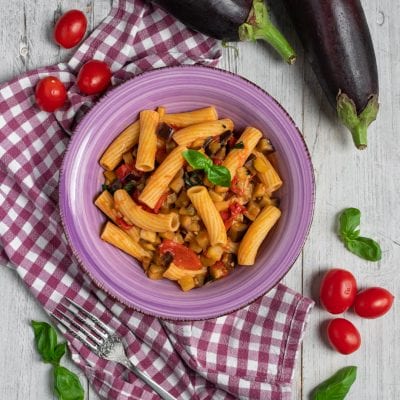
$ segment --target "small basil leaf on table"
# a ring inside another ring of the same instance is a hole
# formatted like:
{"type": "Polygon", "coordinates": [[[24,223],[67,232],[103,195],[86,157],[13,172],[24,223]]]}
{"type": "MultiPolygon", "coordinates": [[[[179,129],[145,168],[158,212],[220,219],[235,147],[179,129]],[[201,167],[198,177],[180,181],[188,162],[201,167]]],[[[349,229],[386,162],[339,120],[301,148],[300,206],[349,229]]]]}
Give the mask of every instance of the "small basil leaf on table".
{"type": "Polygon", "coordinates": [[[348,208],[342,212],[339,218],[339,230],[340,236],[345,245],[348,250],[362,258],[371,261],[379,261],[382,255],[379,243],[369,238],[359,236],[360,232],[359,228],[360,224],[361,214],[359,210],[355,208],[348,208]]]}
{"type": "Polygon", "coordinates": [[[216,185],[227,187],[229,187],[231,183],[231,178],[230,171],[226,168],[227,167],[214,165],[206,170],[208,180],[216,185]]]}
{"type": "Polygon", "coordinates": [[[197,169],[205,169],[213,165],[212,160],[211,160],[200,152],[193,150],[189,149],[182,152],[183,156],[192,168],[197,169]]]}
{"type": "Polygon", "coordinates": [[[348,208],[343,211],[340,216],[340,234],[343,240],[348,239],[353,239],[359,236],[359,230],[361,215],[360,210],[353,208],[348,208]]]}
{"type": "Polygon", "coordinates": [[[344,400],[349,391],[356,378],[357,371],[357,367],[353,366],[349,366],[341,369],[338,371],[331,377],[319,385],[313,392],[312,400],[344,400]]]}
{"type": "Polygon", "coordinates": [[[66,368],[61,366],[54,366],[54,389],[59,399],[60,400],[84,400],[84,391],[77,375],[66,368]]]}
{"type": "Polygon", "coordinates": [[[372,239],[364,237],[358,237],[352,240],[347,240],[345,243],[346,248],[353,253],[364,259],[371,261],[379,261],[382,255],[380,245],[372,239]]]}
{"type": "Polygon", "coordinates": [[[47,323],[43,322],[32,321],[31,323],[34,331],[35,340],[37,349],[42,358],[45,363],[58,363],[61,357],[58,357],[60,353],[59,349],[57,350],[57,354],[55,354],[55,350],[57,346],[57,334],[54,328],[47,323]]]}

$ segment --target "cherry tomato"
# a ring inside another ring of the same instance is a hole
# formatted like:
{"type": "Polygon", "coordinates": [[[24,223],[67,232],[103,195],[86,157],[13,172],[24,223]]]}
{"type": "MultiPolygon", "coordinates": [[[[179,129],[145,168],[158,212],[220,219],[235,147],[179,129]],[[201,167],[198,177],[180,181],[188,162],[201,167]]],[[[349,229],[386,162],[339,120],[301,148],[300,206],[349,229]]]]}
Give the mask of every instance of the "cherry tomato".
{"type": "Polygon", "coordinates": [[[52,112],[64,105],[67,98],[67,92],[65,87],[61,81],[57,78],[52,76],[48,76],[40,80],[37,85],[35,91],[35,96],[36,102],[41,109],[45,111],[52,112]]]}
{"type": "Polygon", "coordinates": [[[77,45],[83,38],[85,34],[87,27],[87,21],[86,17],[82,11],[78,10],[70,10],[61,16],[57,21],[55,25],[53,36],[56,43],[61,46],[68,49],[73,47],[77,45]]]}
{"type": "Polygon", "coordinates": [[[379,317],[385,314],[389,311],[393,304],[394,296],[390,292],[383,288],[377,287],[372,287],[367,289],[366,289],[357,294],[354,304],[354,310],[356,314],[364,318],[370,318],[370,319],[379,317]]]}
{"type": "Polygon", "coordinates": [[[343,312],[350,308],[352,305],[356,296],[357,290],[357,286],[355,278],[350,272],[342,269],[332,269],[325,274],[321,283],[320,294],[321,303],[327,311],[333,314],[338,314],[343,312]]]}
{"type": "Polygon", "coordinates": [[[97,60],[88,60],[81,68],[78,74],[77,80],[77,84],[81,92],[85,94],[90,95],[99,93],[103,91],[109,86],[111,79],[111,71],[109,67],[105,62],[97,60]]]}
{"type": "Polygon", "coordinates": [[[327,329],[328,338],[331,345],[335,349],[340,353],[345,355],[350,354],[358,350],[361,344],[361,338],[360,334],[355,326],[349,321],[343,318],[335,318],[329,322],[327,329]]]}
{"type": "Polygon", "coordinates": [[[202,265],[200,259],[193,250],[183,245],[168,239],[165,239],[159,247],[160,254],[164,254],[168,252],[173,255],[173,261],[175,265],[184,269],[194,270],[201,269],[202,265]]]}

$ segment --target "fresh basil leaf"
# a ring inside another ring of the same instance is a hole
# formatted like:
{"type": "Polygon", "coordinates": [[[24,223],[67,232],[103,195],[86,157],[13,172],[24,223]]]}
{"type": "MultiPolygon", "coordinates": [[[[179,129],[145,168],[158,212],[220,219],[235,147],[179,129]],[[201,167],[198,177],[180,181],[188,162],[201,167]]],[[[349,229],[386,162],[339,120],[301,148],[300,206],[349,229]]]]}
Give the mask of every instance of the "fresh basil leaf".
{"type": "Polygon", "coordinates": [[[62,357],[63,357],[66,352],[66,343],[65,342],[57,344],[54,350],[54,362],[57,364],[59,364],[62,357]]]}
{"type": "Polygon", "coordinates": [[[353,366],[349,366],[341,369],[335,373],[332,377],[322,383],[314,390],[312,398],[314,400],[344,400],[356,378],[357,371],[357,367],[353,366]]]}
{"type": "Polygon", "coordinates": [[[231,183],[231,175],[229,169],[223,166],[213,165],[212,166],[206,169],[207,176],[208,180],[216,185],[227,187],[229,187],[231,183]]]}
{"type": "Polygon", "coordinates": [[[211,160],[203,154],[201,152],[189,149],[182,152],[183,156],[192,168],[197,169],[205,169],[213,165],[212,160],[211,160]]]}
{"type": "Polygon", "coordinates": [[[244,149],[244,144],[241,140],[240,142],[238,142],[232,147],[235,149],[244,149]]]}
{"type": "Polygon", "coordinates": [[[57,396],[59,400],[84,400],[84,391],[77,375],[71,371],[64,367],[60,366],[54,366],[54,389],[57,396]]]}
{"type": "Polygon", "coordinates": [[[340,228],[340,235],[343,240],[350,239],[354,239],[359,236],[359,230],[361,215],[360,210],[353,208],[346,208],[341,214],[339,218],[340,225],[339,230],[340,228]]]}
{"type": "Polygon", "coordinates": [[[47,323],[43,322],[31,321],[32,327],[33,327],[36,344],[37,349],[42,358],[45,363],[58,363],[62,355],[60,357],[61,350],[57,348],[57,353],[55,352],[57,345],[57,334],[54,328],[47,323]]]}
{"type": "Polygon", "coordinates": [[[375,241],[369,238],[363,237],[358,237],[352,240],[346,240],[345,245],[348,250],[362,258],[371,261],[377,261],[381,260],[382,255],[380,245],[375,241]]]}

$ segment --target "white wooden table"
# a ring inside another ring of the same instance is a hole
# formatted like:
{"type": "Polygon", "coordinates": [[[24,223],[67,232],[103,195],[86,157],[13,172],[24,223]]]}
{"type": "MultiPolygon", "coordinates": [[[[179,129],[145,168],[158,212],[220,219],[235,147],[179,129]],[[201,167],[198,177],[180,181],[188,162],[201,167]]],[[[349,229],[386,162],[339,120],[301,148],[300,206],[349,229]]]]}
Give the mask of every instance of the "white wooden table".
{"type": "MultiPolygon", "coordinates": [[[[400,13],[400,2],[385,0],[362,0],[375,46],[379,72],[381,109],[377,121],[369,128],[369,148],[361,152],[354,148],[349,134],[338,123],[319,87],[309,65],[304,62],[300,45],[285,17],[277,18],[285,33],[298,50],[299,56],[295,66],[284,65],[264,44],[240,44],[238,58],[231,49],[226,49],[220,67],[245,76],[265,89],[285,107],[303,132],[314,163],[317,191],[314,221],[304,251],[284,281],[290,287],[317,300],[318,281],[323,271],[336,265],[352,270],[362,287],[376,285],[386,287],[399,298],[400,261],[400,139],[400,28],[397,20],[400,13]],[[383,251],[383,260],[378,263],[368,263],[347,252],[336,236],[336,220],[338,212],[351,205],[362,210],[362,232],[380,241],[383,251]]],[[[295,372],[293,400],[305,400],[316,385],[342,367],[348,365],[358,365],[358,377],[347,400],[395,400],[400,398],[400,382],[398,375],[400,364],[400,319],[397,313],[398,305],[385,317],[375,320],[362,320],[350,314],[349,318],[359,327],[363,341],[361,349],[353,355],[343,356],[329,349],[320,326],[331,316],[317,304],[312,314],[295,372]]],[[[40,362],[34,347],[30,319],[47,320],[46,315],[12,270],[0,267],[0,399],[15,400],[42,400],[55,398],[50,389],[50,367],[40,362]]],[[[4,81],[27,70],[67,59],[69,52],[60,49],[49,40],[53,21],[60,11],[76,8],[86,11],[91,28],[98,24],[110,9],[110,0],[59,0],[52,2],[44,0],[0,0],[0,81],[4,81]]],[[[72,364],[67,364],[79,374],[86,390],[88,400],[98,399],[83,376],[72,364]]]]}

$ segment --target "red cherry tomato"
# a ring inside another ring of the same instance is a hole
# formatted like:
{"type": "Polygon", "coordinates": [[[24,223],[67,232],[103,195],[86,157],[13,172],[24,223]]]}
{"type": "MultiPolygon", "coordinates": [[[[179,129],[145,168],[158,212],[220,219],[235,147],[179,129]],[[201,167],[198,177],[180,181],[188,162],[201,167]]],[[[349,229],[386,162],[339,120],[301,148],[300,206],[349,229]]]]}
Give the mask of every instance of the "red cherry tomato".
{"type": "Polygon", "coordinates": [[[73,47],[77,45],[83,38],[85,34],[87,27],[87,20],[85,14],[79,10],[70,10],[61,16],[57,21],[55,25],[54,32],[53,36],[56,43],[61,46],[68,49],[73,47]]]}
{"type": "Polygon", "coordinates": [[[349,321],[343,318],[335,318],[329,322],[327,329],[328,338],[331,345],[335,349],[340,353],[345,355],[350,354],[358,350],[361,344],[361,338],[360,334],[355,326],[349,321]]]}
{"type": "Polygon", "coordinates": [[[90,60],[83,65],[80,70],[77,79],[77,84],[81,92],[85,94],[90,95],[99,93],[103,91],[109,86],[111,79],[111,71],[109,67],[105,62],[97,60],[90,60]]]}
{"type": "Polygon", "coordinates": [[[356,314],[364,318],[370,318],[370,319],[379,317],[385,314],[389,311],[393,304],[394,296],[390,292],[383,288],[377,287],[372,287],[367,289],[366,289],[357,294],[354,304],[354,310],[356,314]]]}
{"type": "Polygon", "coordinates": [[[195,270],[203,268],[201,262],[199,258],[193,250],[183,245],[168,239],[165,239],[159,247],[160,254],[164,254],[168,252],[173,255],[173,261],[175,265],[183,269],[195,270]]]}
{"type": "Polygon", "coordinates": [[[57,78],[52,76],[48,76],[40,80],[37,85],[35,91],[35,96],[36,102],[41,109],[45,111],[52,112],[64,105],[67,97],[67,92],[65,87],[61,81],[57,78]]]}
{"type": "Polygon", "coordinates": [[[321,283],[320,292],[320,296],[321,302],[327,311],[333,314],[338,314],[343,312],[350,308],[354,301],[357,291],[357,286],[355,278],[350,272],[342,269],[332,269],[325,274],[321,283]]]}

